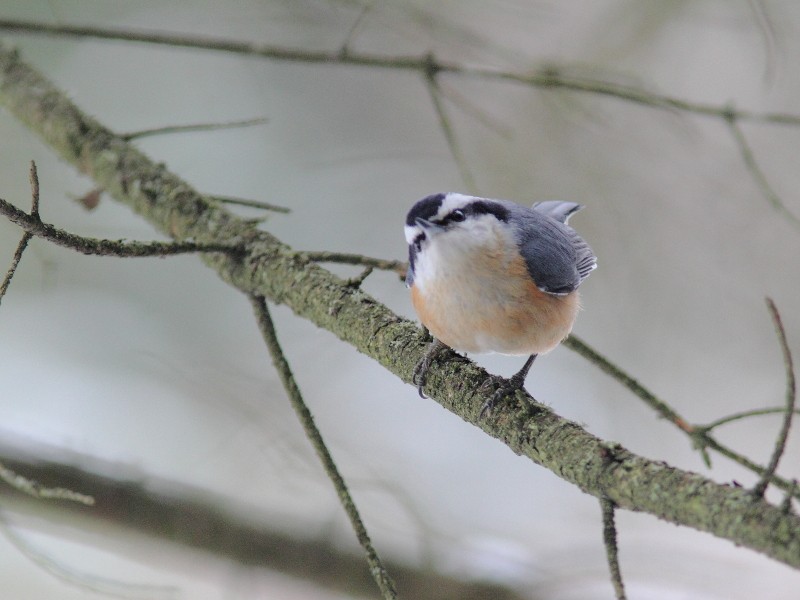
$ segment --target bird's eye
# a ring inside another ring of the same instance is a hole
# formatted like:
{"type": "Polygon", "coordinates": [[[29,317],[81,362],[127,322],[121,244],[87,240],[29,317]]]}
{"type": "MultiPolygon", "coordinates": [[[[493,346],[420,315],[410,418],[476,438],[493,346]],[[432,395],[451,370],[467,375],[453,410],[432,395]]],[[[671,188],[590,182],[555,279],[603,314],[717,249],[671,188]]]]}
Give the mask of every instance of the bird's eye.
{"type": "Polygon", "coordinates": [[[449,220],[456,222],[461,222],[465,220],[465,215],[463,211],[459,209],[455,209],[457,210],[452,211],[449,216],[449,220]]]}

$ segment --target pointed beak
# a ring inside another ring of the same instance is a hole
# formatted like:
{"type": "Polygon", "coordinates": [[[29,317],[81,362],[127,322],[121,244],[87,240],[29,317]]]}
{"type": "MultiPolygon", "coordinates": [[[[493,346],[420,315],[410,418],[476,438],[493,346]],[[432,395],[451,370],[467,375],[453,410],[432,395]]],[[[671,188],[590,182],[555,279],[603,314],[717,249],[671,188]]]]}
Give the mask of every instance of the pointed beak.
{"type": "Polygon", "coordinates": [[[442,227],[431,221],[418,217],[414,220],[416,224],[426,230],[431,229],[441,229],[442,227]]]}

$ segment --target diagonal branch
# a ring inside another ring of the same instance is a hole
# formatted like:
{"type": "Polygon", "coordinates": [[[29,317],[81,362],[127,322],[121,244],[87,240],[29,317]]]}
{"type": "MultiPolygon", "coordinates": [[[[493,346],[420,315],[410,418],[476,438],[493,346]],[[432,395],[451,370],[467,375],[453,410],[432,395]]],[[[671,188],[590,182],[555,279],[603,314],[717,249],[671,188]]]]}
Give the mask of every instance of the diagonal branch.
{"type": "Polygon", "coordinates": [[[129,141],[146,137],[179,133],[196,132],[202,132],[243,127],[248,127],[263,124],[268,121],[266,118],[261,117],[250,119],[220,123],[199,123],[183,125],[176,125],[145,129],[119,134],[122,139],[129,141]]]}
{"type": "Polygon", "coordinates": [[[796,226],[800,225],[800,218],[791,212],[769,182],[763,170],[758,163],[752,150],[739,125],[734,117],[730,116],[726,120],[730,131],[739,150],[745,165],[763,196],[769,201],[773,208],[786,217],[792,224],[796,226]]]}
{"type": "MultiPolygon", "coordinates": [[[[22,228],[28,236],[42,238],[53,243],[88,255],[109,256],[130,258],[137,257],[149,257],[202,252],[219,252],[235,255],[242,251],[241,246],[223,243],[212,243],[206,244],[189,241],[179,242],[130,242],[122,240],[95,239],[70,233],[42,221],[39,217],[38,212],[29,214],[24,212],[0,197],[0,213],[22,228]]],[[[15,259],[22,252],[18,250],[15,259]]]]}
{"type": "Polygon", "coordinates": [[[294,409],[325,470],[328,477],[332,482],[359,541],[365,552],[370,571],[384,598],[391,600],[397,598],[395,585],[374,548],[359,513],[346,484],[338,469],[304,400],[278,340],[272,319],[265,299],[261,296],[249,296],[263,338],[269,350],[272,360],[294,409]]]}
{"type": "Polygon", "coordinates": [[[401,261],[375,258],[357,254],[326,251],[307,251],[303,254],[309,259],[316,262],[325,262],[358,265],[396,272],[401,278],[405,278],[408,266],[407,262],[401,261]]]}
{"type": "Polygon", "coordinates": [[[785,448],[794,413],[796,398],[796,387],[794,370],[791,353],[780,314],[771,298],[767,298],[766,301],[781,347],[786,375],[786,407],[783,422],[775,443],[775,448],[765,471],[752,490],[753,498],[762,499],[772,476],[775,472],[785,448]]]}
{"type": "MultiPolygon", "coordinates": [[[[237,258],[224,253],[204,253],[200,258],[226,281],[244,292],[287,305],[298,315],[329,331],[408,383],[425,349],[426,341],[418,326],[400,317],[361,290],[349,286],[272,236],[203,197],[186,183],[85,114],[61,92],[13,53],[0,46],[0,103],[49,143],[62,157],[90,175],[117,200],[129,206],[164,233],[179,240],[192,238],[201,243],[245,244],[246,256],[237,258]]],[[[511,450],[548,469],[588,494],[613,501],[618,508],[647,512],[669,522],[708,532],[765,554],[795,568],[800,568],[800,518],[762,500],[753,501],[749,491],[715,483],[697,474],[638,456],[617,445],[612,447],[573,422],[564,419],[522,391],[491,419],[478,420],[479,410],[492,392],[479,390],[489,375],[469,361],[453,361],[430,373],[427,392],[444,407],[507,445],[511,450]]]]}
{"type": "MultiPolygon", "coordinates": [[[[786,407],[784,406],[749,410],[735,413],[729,415],[715,420],[705,425],[701,426],[701,429],[708,431],[729,423],[757,416],[776,414],[786,414],[786,407]]],[[[800,414],[800,409],[794,409],[795,415],[800,414]]]]}
{"type": "MultiPolygon", "coordinates": [[[[27,231],[25,231],[17,246],[10,266],[5,277],[0,285],[0,303],[6,293],[24,252],[33,234],[27,231]]],[[[31,217],[39,220],[39,183],[35,163],[31,160],[30,174],[30,178],[32,193],[31,217]]]]}
{"type": "Polygon", "coordinates": [[[569,91],[598,94],[654,108],[682,111],[710,117],[796,126],[800,126],[800,115],[785,113],[761,113],[722,106],[690,101],[652,92],[641,88],[600,80],[570,76],[551,66],[529,73],[508,72],[496,68],[466,65],[441,61],[431,61],[429,56],[392,56],[351,51],[348,47],[331,51],[315,51],[214,37],[151,31],[57,24],[53,25],[37,22],[0,18],[0,30],[11,32],[54,36],[118,40],[233,53],[260,57],[268,59],[315,64],[338,64],[411,70],[424,74],[433,67],[436,71],[486,79],[511,81],[528,86],[547,89],[559,88],[569,91]]]}
{"type": "MultiPolygon", "coordinates": [[[[708,449],[712,449],[749,470],[760,475],[766,473],[766,468],[761,466],[717,441],[710,433],[711,429],[726,422],[754,414],[765,414],[775,410],[753,411],[721,419],[705,426],[693,425],[676,412],[671,406],[661,399],[630,375],[575,335],[571,335],[562,344],[574,351],[623,385],[665,419],[674,425],[692,439],[695,446],[700,450],[707,466],[711,467],[708,449]]],[[[800,499],[800,493],[791,481],[772,473],[770,482],[800,499]]],[[[781,408],[778,412],[785,412],[785,408],[781,408]]]]}
{"type": "Polygon", "coordinates": [[[456,137],[455,132],[444,106],[441,89],[437,80],[439,69],[433,55],[428,55],[428,67],[424,73],[426,86],[439,122],[440,127],[461,176],[463,182],[468,191],[476,194],[477,188],[476,183],[468,164],[467,160],[456,137]]]}
{"type": "Polygon", "coordinates": [[[617,531],[615,523],[615,507],[612,501],[601,498],[600,501],[602,514],[603,530],[603,536],[612,584],[614,588],[615,594],[617,600],[626,600],[625,590],[619,563],[617,539],[617,531]]]}

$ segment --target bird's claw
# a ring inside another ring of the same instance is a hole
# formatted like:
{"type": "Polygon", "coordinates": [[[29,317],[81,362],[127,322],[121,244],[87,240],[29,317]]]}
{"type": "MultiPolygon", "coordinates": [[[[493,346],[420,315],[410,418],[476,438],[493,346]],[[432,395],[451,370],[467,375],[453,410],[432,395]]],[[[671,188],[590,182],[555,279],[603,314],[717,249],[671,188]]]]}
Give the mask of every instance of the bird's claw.
{"type": "Polygon", "coordinates": [[[438,340],[435,339],[429,346],[424,356],[416,365],[412,374],[411,383],[417,387],[418,393],[421,398],[426,398],[423,389],[426,383],[428,371],[434,359],[443,351],[448,347],[438,340]]]}
{"type": "Polygon", "coordinates": [[[495,375],[489,376],[481,386],[480,389],[484,391],[491,387],[498,386],[492,394],[484,403],[481,408],[478,418],[480,421],[488,412],[489,414],[499,402],[509,396],[512,396],[515,392],[524,388],[524,376],[519,377],[518,374],[508,379],[495,375]]]}

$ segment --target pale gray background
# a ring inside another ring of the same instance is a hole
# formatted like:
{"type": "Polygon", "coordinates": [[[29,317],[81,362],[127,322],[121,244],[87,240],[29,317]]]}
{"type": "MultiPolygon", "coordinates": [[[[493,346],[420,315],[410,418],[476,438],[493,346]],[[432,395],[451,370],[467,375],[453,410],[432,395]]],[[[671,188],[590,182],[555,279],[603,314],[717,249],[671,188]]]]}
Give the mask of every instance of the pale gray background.
{"type": "MultiPolygon", "coordinates": [[[[588,205],[573,222],[599,255],[599,268],[582,288],[584,308],[575,331],[699,424],[734,411],[783,403],[783,367],[763,296],[775,297],[796,354],[800,355],[799,229],[770,208],[747,171],[724,122],[599,97],[443,75],[447,107],[481,194],[524,202],[559,197],[588,205]]],[[[335,497],[291,412],[242,296],[222,283],[194,257],[126,261],[86,257],[34,240],[0,312],[0,437],[53,445],[222,493],[235,505],[282,528],[312,536],[326,531],[347,548],[355,544],[335,497]]],[[[431,192],[464,189],[420,76],[404,71],[282,63],[218,53],[126,43],[2,35],[89,112],[117,131],[265,115],[268,126],[142,139],[139,147],[202,191],[261,199],[291,206],[292,215],[271,217],[267,228],[296,248],[346,251],[404,259],[403,216],[413,201],[431,192]]],[[[459,420],[335,338],[278,307],[274,316],[301,387],[356,496],[379,551],[401,560],[429,562],[460,577],[482,576],[518,584],[538,599],[611,598],[596,501],[459,420]]],[[[434,52],[443,59],[523,71],[553,64],[572,74],[638,85],[685,99],[762,111],[800,112],[800,6],[791,2],[569,1],[377,1],[353,39],[353,49],[399,55],[434,52]]],[[[117,2],[0,1],[0,17],[198,33],[312,49],[338,48],[364,5],[357,1],[117,2]]],[[[621,562],[631,599],[796,599],[800,573],[725,541],[629,512],[619,512],[621,562]]],[[[323,599],[335,597],[305,584],[144,538],[115,539],[7,515],[17,533],[68,569],[133,583],[176,586],[178,591],[143,597],[323,599]]],[[[645,456],[705,474],[719,481],[752,484],[754,477],[717,456],[709,472],[686,438],[574,353],[562,348],[535,364],[527,388],[558,412],[645,456]]],[[[28,160],[39,163],[43,218],[77,233],[110,238],[153,239],[149,225],[109,199],[90,215],[68,198],[93,186],[6,113],[0,113],[0,197],[28,206],[28,160]]],[[[743,128],[776,192],[800,216],[800,128],[744,124],[743,128]]],[[[46,575],[0,536],[0,582],[4,598],[95,598],[46,575]]],[[[765,416],[719,430],[720,439],[764,463],[780,421],[765,416]]],[[[375,273],[365,288],[404,316],[413,316],[406,290],[392,274],[375,273]]],[[[19,232],[5,221],[0,226],[1,265],[10,260],[19,232]]],[[[521,366],[518,358],[480,357],[489,370],[509,375],[521,366]]],[[[781,472],[797,477],[797,435],[788,448],[781,472]]]]}

